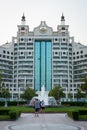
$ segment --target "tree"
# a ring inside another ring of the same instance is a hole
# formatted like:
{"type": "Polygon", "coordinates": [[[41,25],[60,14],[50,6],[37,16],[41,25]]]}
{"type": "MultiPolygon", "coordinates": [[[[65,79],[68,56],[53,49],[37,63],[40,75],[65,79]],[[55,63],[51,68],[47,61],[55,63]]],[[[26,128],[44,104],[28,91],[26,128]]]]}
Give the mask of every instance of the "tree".
{"type": "Polygon", "coordinates": [[[31,97],[34,97],[36,95],[35,91],[27,86],[25,91],[24,92],[21,97],[26,100],[29,101],[33,98],[31,97]]]}
{"type": "Polygon", "coordinates": [[[75,96],[77,99],[77,101],[81,98],[83,97],[83,92],[82,94],[81,89],[79,85],[77,88],[77,94],[76,92],[75,96]]]}
{"type": "Polygon", "coordinates": [[[81,90],[86,94],[86,102],[87,100],[87,78],[86,76],[83,80],[83,84],[80,85],[81,90]]]}
{"type": "Polygon", "coordinates": [[[63,94],[63,89],[59,86],[54,87],[52,90],[51,89],[48,95],[51,96],[53,96],[56,100],[60,100],[60,98],[65,96],[64,92],[63,94]]]}
{"type": "Polygon", "coordinates": [[[2,88],[2,94],[4,98],[9,98],[10,97],[10,93],[8,88],[2,88]]]}

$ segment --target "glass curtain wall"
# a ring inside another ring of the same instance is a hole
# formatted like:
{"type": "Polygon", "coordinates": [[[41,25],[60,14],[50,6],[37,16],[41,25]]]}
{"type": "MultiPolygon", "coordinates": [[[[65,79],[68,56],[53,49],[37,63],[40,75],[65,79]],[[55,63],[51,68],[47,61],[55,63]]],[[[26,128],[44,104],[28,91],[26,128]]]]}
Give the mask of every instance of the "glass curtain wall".
{"type": "Polygon", "coordinates": [[[45,86],[45,90],[49,90],[47,91],[51,90],[52,84],[52,42],[50,41],[44,41],[46,40],[41,41],[37,40],[39,41],[35,41],[34,46],[34,77],[35,75],[34,80],[34,84],[35,90],[39,91],[43,85],[45,86]]]}

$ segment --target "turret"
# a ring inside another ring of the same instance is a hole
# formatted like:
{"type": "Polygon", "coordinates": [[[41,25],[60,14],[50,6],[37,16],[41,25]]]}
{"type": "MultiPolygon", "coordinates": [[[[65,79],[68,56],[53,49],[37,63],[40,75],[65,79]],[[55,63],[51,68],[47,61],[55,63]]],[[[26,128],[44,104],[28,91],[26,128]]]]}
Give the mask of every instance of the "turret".
{"type": "Polygon", "coordinates": [[[65,25],[65,18],[62,12],[61,21],[61,25],[65,25]]]}
{"type": "Polygon", "coordinates": [[[25,17],[23,12],[23,15],[21,19],[21,25],[25,25],[26,23],[25,17]]]}

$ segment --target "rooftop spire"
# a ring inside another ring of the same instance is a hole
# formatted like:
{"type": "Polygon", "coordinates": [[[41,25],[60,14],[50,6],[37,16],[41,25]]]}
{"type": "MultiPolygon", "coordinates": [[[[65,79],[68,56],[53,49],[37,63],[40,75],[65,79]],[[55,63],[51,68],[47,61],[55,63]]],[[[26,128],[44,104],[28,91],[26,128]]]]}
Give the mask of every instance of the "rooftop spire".
{"type": "Polygon", "coordinates": [[[62,12],[61,21],[61,25],[65,25],[65,18],[62,12]]]}
{"type": "Polygon", "coordinates": [[[65,17],[64,16],[62,12],[61,21],[65,21],[65,17]]]}
{"type": "Polygon", "coordinates": [[[25,16],[23,12],[23,16],[21,18],[21,24],[24,25],[26,24],[25,16]]]}
{"type": "Polygon", "coordinates": [[[27,21],[25,19],[24,12],[21,20],[22,21],[27,21]]]}

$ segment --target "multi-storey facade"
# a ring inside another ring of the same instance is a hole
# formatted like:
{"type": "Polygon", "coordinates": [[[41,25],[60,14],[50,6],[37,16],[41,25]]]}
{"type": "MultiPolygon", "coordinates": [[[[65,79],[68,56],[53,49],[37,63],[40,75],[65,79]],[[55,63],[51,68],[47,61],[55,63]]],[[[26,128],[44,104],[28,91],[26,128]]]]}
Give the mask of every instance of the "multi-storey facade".
{"type": "MultiPolygon", "coordinates": [[[[10,56],[9,63],[9,69],[11,65],[11,70],[12,74],[8,72],[9,76],[11,74],[11,83],[9,79],[8,82],[11,92],[12,93],[16,94],[20,92],[23,92],[27,85],[37,91],[41,90],[41,86],[44,85],[46,90],[47,91],[51,90],[54,87],[59,85],[63,88],[65,93],[66,93],[66,89],[68,92],[73,92],[73,86],[74,88],[76,83],[77,85],[79,81],[79,74],[86,76],[82,73],[79,65],[79,68],[76,67],[76,65],[82,62],[85,66],[85,68],[83,64],[83,66],[85,70],[87,64],[85,60],[85,58],[83,62],[82,56],[83,55],[79,53],[80,60],[79,62],[76,58],[75,60],[74,52],[76,55],[76,53],[84,50],[86,61],[87,59],[86,48],[82,45],[80,45],[84,47],[79,47],[77,51],[77,45],[79,44],[74,42],[74,38],[70,36],[68,28],[69,28],[69,26],[65,24],[65,19],[63,15],[61,17],[61,24],[57,26],[57,31],[53,31],[53,29],[47,25],[45,21],[41,21],[40,25],[37,27],[32,31],[29,30],[29,26],[27,25],[26,24],[25,16],[23,14],[21,21],[21,25],[18,25],[18,29],[17,36],[12,38],[12,43],[8,43],[9,47],[7,49],[6,45],[7,46],[5,43],[5,51],[9,50],[10,54],[14,53],[12,54],[14,55],[10,56]],[[78,72],[76,69],[80,69],[78,72]],[[11,88],[12,85],[12,90],[11,88]]],[[[3,46],[1,46],[0,48],[2,51],[3,46]]],[[[6,62],[7,60],[7,55],[5,58],[6,62]]],[[[0,53],[5,53],[3,52],[0,51],[0,53]]],[[[86,70],[82,71],[85,73],[86,70]]]]}
{"type": "Polygon", "coordinates": [[[1,79],[2,77],[2,82],[5,87],[9,88],[9,89],[11,92],[14,85],[13,82],[13,48],[11,43],[7,44],[9,43],[7,43],[1,46],[0,47],[0,73],[2,74],[1,79]]]}
{"type": "Polygon", "coordinates": [[[83,78],[87,76],[87,46],[85,46],[79,43],[74,43],[73,46],[73,82],[75,87],[78,88],[76,87],[82,83],[82,79],[85,79],[83,78]]]}

